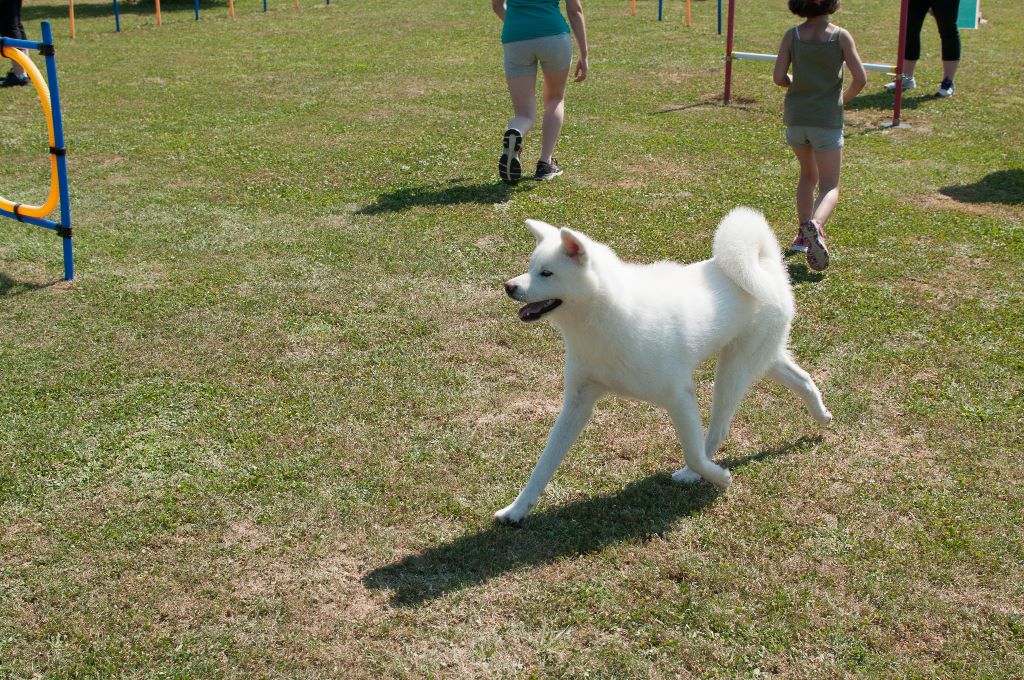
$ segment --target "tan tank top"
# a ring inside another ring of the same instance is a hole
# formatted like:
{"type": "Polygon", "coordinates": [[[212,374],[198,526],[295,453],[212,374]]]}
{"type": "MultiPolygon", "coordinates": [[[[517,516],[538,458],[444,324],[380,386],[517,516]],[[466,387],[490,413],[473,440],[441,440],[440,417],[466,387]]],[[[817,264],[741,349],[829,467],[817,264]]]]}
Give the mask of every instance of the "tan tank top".
{"type": "Polygon", "coordinates": [[[787,91],[784,102],[784,124],[789,125],[842,129],[844,122],[842,101],[843,83],[843,56],[839,37],[842,29],[835,27],[825,41],[805,41],[800,39],[799,28],[795,26],[791,49],[791,61],[793,72],[793,81],[787,91]]]}

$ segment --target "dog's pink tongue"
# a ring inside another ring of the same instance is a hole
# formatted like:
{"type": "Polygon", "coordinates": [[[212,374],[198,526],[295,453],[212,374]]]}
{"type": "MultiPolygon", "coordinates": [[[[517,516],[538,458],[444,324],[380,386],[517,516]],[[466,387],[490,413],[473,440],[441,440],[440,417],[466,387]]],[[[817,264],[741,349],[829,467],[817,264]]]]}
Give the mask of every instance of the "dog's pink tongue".
{"type": "Polygon", "coordinates": [[[526,321],[531,317],[539,313],[544,309],[545,303],[544,301],[527,304],[519,310],[518,315],[521,320],[526,321]]]}

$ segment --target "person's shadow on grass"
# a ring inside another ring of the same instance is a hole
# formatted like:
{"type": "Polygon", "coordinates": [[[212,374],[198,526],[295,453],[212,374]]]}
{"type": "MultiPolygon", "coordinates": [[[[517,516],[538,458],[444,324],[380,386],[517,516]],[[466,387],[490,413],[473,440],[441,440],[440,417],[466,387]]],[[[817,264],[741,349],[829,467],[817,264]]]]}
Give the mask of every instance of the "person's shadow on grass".
{"type": "Polygon", "coordinates": [[[1008,169],[990,173],[974,184],[945,186],[939,189],[940,193],[959,202],[966,203],[998,203],[1010,205],[1019,205],[1024,204],[1024,169],[1008,169]]]}
{"type": "Polygon", "coordinates": [[[463,184],[461,179],[450,180],[450,186],[442,188],[432,185],[400,188],[378,196],[375,202],[356,210],[357,215],[373,215],[391,212],[398,212],[419,206],[440,206],[462,204],[493,204],[507,202],[514,191],[524,189],[529,190],[533,182],[522,181],[515,188],[502,182],[463,184]]]}
{"type": "Polygon", "coordinates": [[[787,262],[787,267],[790,279],[794,286],[809,283],[817,283],[824,279],[824,275],[820,272],[814,271],[808,268],[807,265],[800,262],[787,262]]]}
{"type": "MultiPolygon", "coordinates": [[[[616,492],[533,513],[526,518],[523,529],[495,525],[424,550],[394,563],[382,566],[365,575],[361,581],[370,589],[392,591],[392,606],[415,607],[451,592],[482,583],[508,572],[554,562],[565,557],[591,554],[611,545],[633,540],[643,541],[670,532],[678,521],[698,514],[715,501],[720,493],[708,484],[680,485],[673,482],[669,474],[660,473],[632,483],[616,492]]],[[[726,467],[734,470],[756,461],[790,454],[818,441],[821,437],[803,437],[792,443],[742,458],[720,461],[726,467]]]]}
{"type": "Polygon", "coordinates": [[[24,282],[13,279],[4,274],[0,273],[0,297],[11,297],[36,290],[51,287],[64,280],[60,279],[45,283],[40,283],[24,282]]]}
{"type": "MultiPolygon", "coordinates": [[[[883,110],[892,110],[894,105],[894,93],[882,91],[868,94],[860,94],[843,107],[847,110],[852,111],[872,109],[883,110]]],[[[914,96],[907,96],[905,92],[901,106],[905,110],[911,110],[919,108],[923,103],[934,101],[937,97],[933,94],[921,94],[914,96]]]]}

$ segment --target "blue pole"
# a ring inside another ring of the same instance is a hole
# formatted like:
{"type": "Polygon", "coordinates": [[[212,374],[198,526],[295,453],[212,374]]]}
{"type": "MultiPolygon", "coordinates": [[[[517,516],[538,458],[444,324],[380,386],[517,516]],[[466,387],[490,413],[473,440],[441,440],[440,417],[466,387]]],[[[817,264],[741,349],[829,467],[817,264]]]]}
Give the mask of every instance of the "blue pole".
{"type": "Polygon", "coordinates": [[[663,0],[659,0],[658,7],[658,18],[659,22],[662,21],[663,12],[662,11],[663,0]]]}
{"type": "Polygon", "coordinates": [[[121,32],[120,20],[119,9],[119,5],[118,0],[113,0],[113,6],[115,17],[116,32],[121,32]]]}
{"type": "Polygon", "coordinates": [[[199,0],[194,0],[194,6],[195,20],[198,21],[200,20],[199,5],[199,0]]]}
{"type": "Polygon", "coordinates": [[[35,41],[25,40],[10,38],[3,38],[3,45],[9,47],[27,50],[39,49],[40,43],[35,41]]]}
{"type": "Polygon", "coordinates": [[[55,231],[58,229],[59,225],[53,221],[41,218],[35,218],[23,215],[17,215],[12,212],[0,209],[0,216],[13,219],[23,223],[30,224],[55,231]]]}
{"type": "Polygon", "coordinates": [[[263,0],[263,11],[266,12],[267,12],[267,0],[263,0]]]}
{"type": "Polygon", "coordinates": [[[55,145],[51,152],[55,155],[57,167],[60,204],[60,221],[57,234],[62,237],[65,280],[72,280],[74,276],[74,264],[72,246],[72,230],[64,137],[52,33],[49,22],[42,22],[43,45],[47,46],[45,59],[51,103],[51,111],[55,145]]]}
{"type": "Polygon", "coordinates": [[[717,7],[717,29],[718,35],[722,35],[722,0],[718,0],[717,7]]]}

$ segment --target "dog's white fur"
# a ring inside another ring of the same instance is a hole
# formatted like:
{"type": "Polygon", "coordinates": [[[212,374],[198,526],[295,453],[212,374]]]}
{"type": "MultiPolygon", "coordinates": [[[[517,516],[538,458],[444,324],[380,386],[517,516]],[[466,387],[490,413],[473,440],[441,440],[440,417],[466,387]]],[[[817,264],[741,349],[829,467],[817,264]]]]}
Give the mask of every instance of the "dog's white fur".
{"type": "Polygon", "coordinates": [[[704,478],[723,491],[731,482],[730,472],[710,460],[725,439],[740,400],[754,381],[765,374],[796,392],[817,422],[827,426],[833,419],[811,377],[795,363],[786,348],[795,305],[778,243],[762,213],[741,206],[728,213],[715,234],[712,259],[684,266],[669,261],[645,265],[625,264],[607,247],[578,232],[529,219],[526,224],[537,240],[528,272],[504,283],[511,298],[527,303],[519,312],[523,321],[547,317],[562,333],[566,351],[563,407],[531,477],[513,503],[494,514],[499,523],[519,523],[532,508],[568,450],[590,418],[595,403],[606,391],[650,402],[667,408],[682,444],[686,465],[672,475],[674,481],[688,483],[704,478]],[[718,354],[710,424],[705,438],[692,375],[699,363],[718,354]]]}

